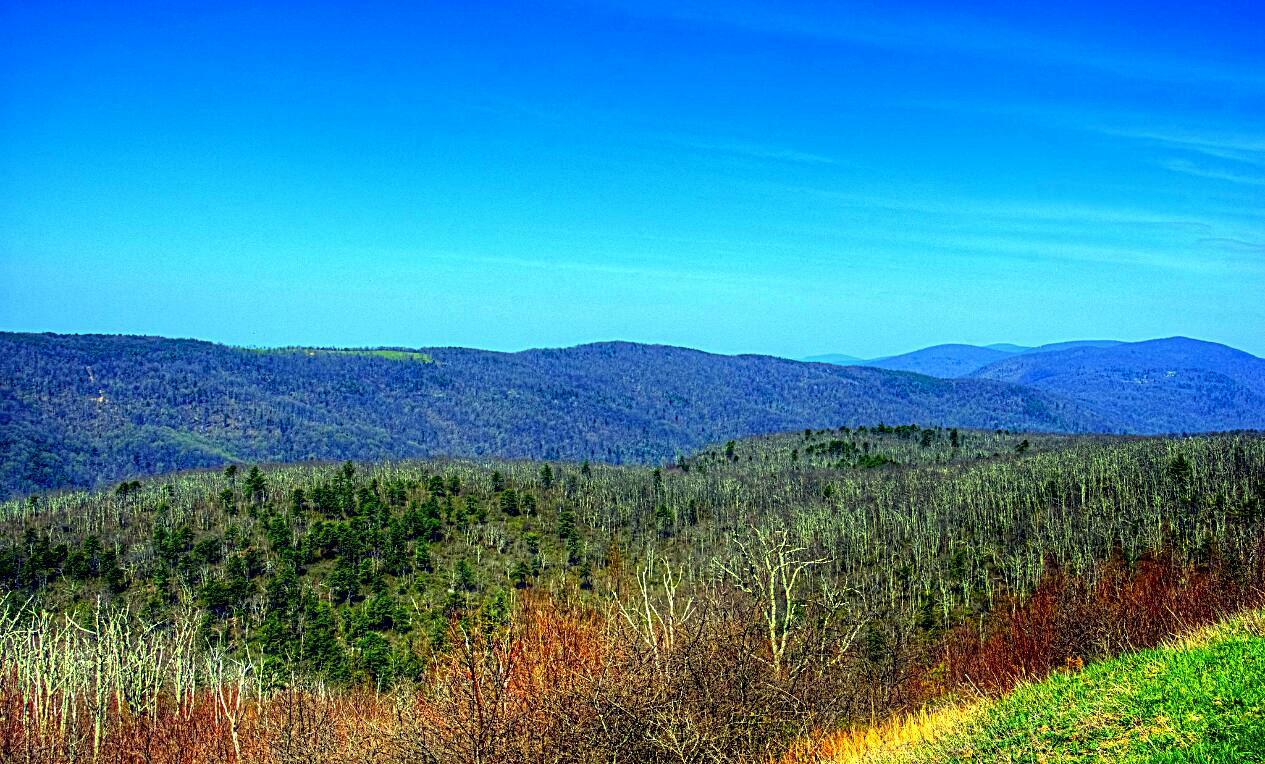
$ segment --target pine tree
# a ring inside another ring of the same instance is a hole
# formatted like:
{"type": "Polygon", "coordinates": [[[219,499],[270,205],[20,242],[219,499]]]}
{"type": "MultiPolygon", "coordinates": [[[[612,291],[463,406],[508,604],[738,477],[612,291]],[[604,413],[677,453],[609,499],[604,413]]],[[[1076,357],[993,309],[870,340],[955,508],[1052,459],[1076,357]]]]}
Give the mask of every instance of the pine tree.
{"type": "Polygon", "coordinates": [[[257,466],[252,466],[245,482],[245,488],[247,497],[253,502],[257,504],[263,499],[266,493],[266,480],[257,466]]]}

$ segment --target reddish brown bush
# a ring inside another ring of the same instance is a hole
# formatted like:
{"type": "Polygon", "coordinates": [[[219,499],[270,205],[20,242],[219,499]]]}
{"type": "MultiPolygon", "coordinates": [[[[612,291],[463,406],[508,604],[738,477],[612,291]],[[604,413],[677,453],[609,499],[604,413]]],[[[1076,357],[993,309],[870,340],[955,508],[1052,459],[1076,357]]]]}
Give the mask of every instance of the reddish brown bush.
{"type": "Polygon", "coordinates": [[[1040,678],[1057,669],[1092,658],[1150,646],[1190,628],[1206,624],[1261,603],[1265,589],[1265,569],[1244,570],[1215,558],[1203,565],[1178,565],[1169,554],[1145,557],[1130,566],[1118,556],[1104,566],[1092,583],[1068,575],[1051,565],[1039,587],[1029,598],[1010,600],[984,619],[957,628],[947,636],[941,655],[950,686],[969,686],[984,691],[1005,691],[1022,679],[1040,678]]]}

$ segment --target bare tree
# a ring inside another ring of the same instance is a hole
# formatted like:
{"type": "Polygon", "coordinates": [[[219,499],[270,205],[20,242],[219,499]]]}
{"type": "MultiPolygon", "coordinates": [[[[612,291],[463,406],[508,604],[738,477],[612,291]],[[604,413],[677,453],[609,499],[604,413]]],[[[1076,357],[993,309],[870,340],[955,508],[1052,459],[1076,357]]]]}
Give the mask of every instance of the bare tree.
{"type": "Polygon", "coordinates": [[[807,548],[793,545],[786,531],[756,528],[752,541],[734,541],[738,551],[735,559],[727,564],[717,560],[718,567],[729,577],[736,587],[754,597],[759,604],[763,625],[767,630],[771,668],[774,676],[780,678],[785,671],[785,657],[795,625],[797,588],[803,573],[811,567],[828,563],[830,558],[811,559],[806,556],[807,548]]]}
{"type": "Polygon", "coordinates": [[[673,653],[685,626],[696,613],[694,596],[685,596],[681,591],[684,578],[681,568],[675,570],[668,559],[649,552],[645,564],[637,572],[637,590],[627,602],[616,593],[616,602],[621,616],[637,637],[653,655],[656,667],[663,667],[663,656],[673,653]]]}

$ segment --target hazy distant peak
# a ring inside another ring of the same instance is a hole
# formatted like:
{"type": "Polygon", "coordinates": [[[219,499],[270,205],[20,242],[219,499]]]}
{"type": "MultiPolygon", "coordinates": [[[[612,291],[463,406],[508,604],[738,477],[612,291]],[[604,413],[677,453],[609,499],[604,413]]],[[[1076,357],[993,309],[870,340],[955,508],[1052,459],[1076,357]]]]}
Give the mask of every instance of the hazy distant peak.
{"type": "Polygon", "coordinates": [[[1222,344],[1183,337],[1173,337],[1129,343],[1119,342],[1102,345],[1082,345],[1059,350],[1013,355],[981,368],[970,376],[1026,385],[1086,402],[1105,414],[1127,420],[1130,429],[1180,431],[1222,429],[1243,426],[1261,426],[1265,421],[1265,360],[1222,344]]]}
{"type": "Polygon", "coordinates": [[[838,365],[853,365],[863,363],[865,359],[855,356],[843,354],[823,354],[806,357],[800,360],[807,362],[827,363],[838,365]]]}
{"type": "Polygon", "coordinates": [[[1014,354],[1005,351],[965,344],[942,344],[899,355],[867,361],[865,365],[892,370],[909,371],[944,378],[954,378],[966,376],[985,365],[1014,354]]]}
{"type": "Polygon", "coordinates": [[[1024,354],[1053,352],[1078,348],[1106,348],[1126,344],[1118,340],[1074,340],[1047,344],[1019,351],[1024,354]]]}

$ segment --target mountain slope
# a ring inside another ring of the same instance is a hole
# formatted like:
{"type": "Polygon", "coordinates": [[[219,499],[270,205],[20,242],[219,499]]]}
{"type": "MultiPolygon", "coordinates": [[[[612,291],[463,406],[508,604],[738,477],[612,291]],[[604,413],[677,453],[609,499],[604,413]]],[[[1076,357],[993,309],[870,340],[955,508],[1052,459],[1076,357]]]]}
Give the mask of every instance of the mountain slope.
{"type": "Polygon", "coordinates": [[[945,344],[930,347],[899,355],[864,362],[865,366],[894,370],[907,371],[942,378],[953,378],[964,377],[984,366],[1012,355],[1009,351],[963,344],[945,344]]]}
{"type": "Polygon", "coordinates": [[[720,356],[681,348],[615,343],[510,353],[454,348],[415,351],[249,350],[196,341],[129,336],[0,334],[0,487],[5,493],[101,483],[124,477],[242,460],[365,459],[443,454],[610,461],[655,461],[716,441],[755,433],[877,422],[916,422],[966,427],[1076,431],[1118,430],[1119,425],[1059,396],[991,380],[945,380],[869,368],[809,364],[763,356],[720,356]]]}
{"type": "Polygon", "coordinates": [[[1026,354],[1055,352],[1070,349],[1086,347],[1105,348],[1117,346],[1125,343],[1115,340],[1075,340],[1048,344],[1035,347],[1021,349],[1017,352],[1026,354]]]}
{"type": "Polygon", "coordinates": [[[1125,422],[1129,430],[1140,432],[1172,432],[1265,427],[1265,360],[1220,344],[1179,337],[1132,343],[1124,343],[1103,347],[1077,347],[1065,350],[1018,355],[1003,359],[974,372],[973,377],[1026,385],[1072,397],[1087,404],[1106,417],[1125,422]]]}
{"type": "Polygon", "coordinates": [[[1125,344],[1115,340],[1078,340],[1055,343],[1034,347],[1003,343],[980,346],[965,344],[946,344],[931,346],[900,355],[883,357],[868,360],[845,354],[827,354],[808,357],[804,361],[851,365],[860,365],[893,370],[908,371],[943,378],[958,378],[968,376],[985,366],[1012,355],[1045,353],[1083,347],[1105,348],[1125,344]]]}

